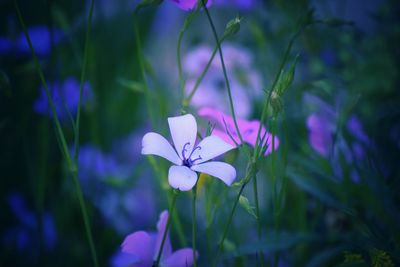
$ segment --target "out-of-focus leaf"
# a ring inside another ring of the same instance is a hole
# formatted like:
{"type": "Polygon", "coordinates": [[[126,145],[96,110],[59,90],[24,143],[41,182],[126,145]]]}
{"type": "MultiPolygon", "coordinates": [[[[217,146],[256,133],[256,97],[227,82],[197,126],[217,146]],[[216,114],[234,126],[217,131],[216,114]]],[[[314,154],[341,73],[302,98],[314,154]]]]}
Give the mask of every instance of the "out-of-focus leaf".
{"type": "Polygon", "coordinates": [[[128,79],[119,78],[117,81],[120,85],[129,89],[133,91],[133,92],[144,93],[144,87],[143,83],[135,81],[127,80],[128,79]]]}
{"type": "Polygon", "coordinates": [[[255,212],[255,207],[251,206],[249,201],[245,196],[241,195],[239,199],[239,203],[242,208],[243,208],[251,215],[256,219],[257,219],[257,216],[255,212]]]}
{"type": "Polygon", "coordinates": [[[234,251],[236,247],[234,243],[228,239],[225,239],[223,245],[225,251],[234,251]]]}
{"type": "Polygon", "coordinates": [[[295,184],[301,188],[319,199],[323,202],[328,205],[336,208],[348,214],[355,214],[354,210],[346,206],[334,197],[329,194],[326,190],[328,188],[322,188],[321,184],[316,181],[315,177],[303,175],[296,171],[292,168],[288,168],[287,173],[290,178],[295,184]]]}
{"type": "Polygon", "coordinates": [[[268,239],[250,243],[246,243],[242,245],[237,247],[235,251],[231,253],[227,253],[223,258],[228,258],[237,257],[241,256],[255,253],[258,251],[267,251],[271,253],[288,249],[299,243],[306,242],[316,241],[319,239],[317,236],[305,233],[291,233],[275,232],[270,233],[266,233],[267,238],[268,239]]]}
{"type": "Polygon", "coordinates": [[[312,257],[306,266],[307,267],[312,267],[329,266],[328,261],[335,257],[336,257],[341,254],[347,249],[348,249],[348,246],[339,245],[341,246],[337,246],[329,248],[318,253],[315,253],[313,259],[312,257]]]}

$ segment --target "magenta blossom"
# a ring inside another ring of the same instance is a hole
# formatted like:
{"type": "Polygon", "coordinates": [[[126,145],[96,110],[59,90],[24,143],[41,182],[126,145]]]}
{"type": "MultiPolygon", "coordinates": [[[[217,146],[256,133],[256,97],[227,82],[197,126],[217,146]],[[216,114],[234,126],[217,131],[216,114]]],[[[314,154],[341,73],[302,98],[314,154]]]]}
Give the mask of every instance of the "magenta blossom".
{"type": "MultiPolygon", "coordinates": [[[[178,7],[186,11],[187,11],[191,10],[195,8],[198,1],[197,0],[172,0],[178,7]]],[[[204,0],[204,2],[207,2],[206,6],[208,7],[212,5],[213,0],[204,0]]],[[[200,0],[199,1],[203,1],[201,0],[200,0]]]]}
{"type": "MultiPolygon", "coordinates": [[[[161,245],[168,219],[168,211],[163,211],[160,216],[157,226],[157,232],[138,231],[131,234],[126,237],[121,246],[122,248],[123,262],[131,264],[130,267],[151,267],[153,263],[157,258],[161,245]],[[131,255],[132,261],[128,260],[131,255]]],[[[167,233],[161,256],[160,266],[167,267],[181,267],[192,266],[193,262],[193,252],[192,248],[185,248],[172,252],[172,248],[169,236],[169,233],[167,233]]]]}
{"type": "MultiPolygon", "coordinates": [[[[204,107],[199,110],[198,113],[199,116],[204,117],[208,119],[212,122],[216,124],[212,132],[212,135],[218,136],[230,144],[235,145],[232,139],[233,138],[237,144],[241,144],[235,127],[233,118],[218,110],[212,108],[204,107]]],[[[238,126],[244,142],[249,144],[254,147],[256,146],[258,130],[260,126],[260,122],[256,120],[249,121],[241,119],[237,119],[238,126]]],[[[267,145],[268,147],[265,153],[266,156],[272,152],[272,134],[266,131],[267,130],[262,126],[260,134],[260,139],[265,135],[263,145],[267,145]]],[[[279,145],[279,140],[275,135],[274,140],[274,150],[277,150],[279,145]]]]}
{"type": "Polygon", "coordinates": [[[229,186],[233,182],[236,177],[236,169],[227,163],[215,161],[207,162],[212,159],[227,152],[235,147],[224,141],[220,138],[216,136],[209,136],[201,140],[196,146],[197,124],[194,117],[190,114],[168,118],[169,126],[174,145],[174,148],[162,135],[152,132],[148,133],[143,137],[142,144],[142,154],[147,155],[157,155],[166,159],[175,164],[169,168],[168,181],[173,188],[185,191],[192,189],[196,183],[198,178],[196,172],[200,172],[205,173],[220,179],[229,186]]]}
{"type": "MultiPolygon", "coordinates": [[[[243,118],[248,118],[252,111],[252,99],[259,96],[262,92],[262,82],[261,75],[253,68],[254,62],[251,51],[244,47],[229,43],[225,43],[221,47],[224,55],[225,65],[229,77],[233,103],[237,115],[243,118]]],[[[227,97],[227,90],[225,80],[223,75],[221,62],[218,58],[214,58],[207,73],[198,87],[198,89],[191,100],[191,105],[196,108],[207,107],[217,108],[223,112],[228,113],[230,106],[227,97]]],[[[187,80],[185,84],[185,91],[188,96],[194,88],[198,78],[204,70],[213,52],[213,47],[205,45],[198,45],[190,50],[185,56],[183,63],[184,70],[187,75],[187,80]]]]}
{"type": "Polygon", "coordinates": [[[332,122],[326,117],[316,113],[312,113],[307,119],[307,126],[309,130],[309,142],[313,149],[321,155],[325,157],[329,156],[330,149],[332,148],[333,136],[334,126],[332,122]]]}

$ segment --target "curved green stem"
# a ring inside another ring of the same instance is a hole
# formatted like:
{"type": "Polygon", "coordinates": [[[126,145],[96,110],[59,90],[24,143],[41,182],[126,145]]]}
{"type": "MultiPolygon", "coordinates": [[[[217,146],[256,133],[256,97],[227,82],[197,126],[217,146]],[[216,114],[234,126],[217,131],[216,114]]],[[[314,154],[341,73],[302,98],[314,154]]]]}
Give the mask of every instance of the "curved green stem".
{"type": "MultiPolygon", "coordinates": [[[[178,70],[180,89],[181,93],[182,103],[186,102],[185,101],[185,81],[183,77],[182,63],[181,58],[181,46],[184,34],[186,30],[190,25],[197,14],[199,12],[201,5],[197,5],[194,11],[188,15],[188,16],[185,20],[183,26],[180,31],[178,40],[177,49],[177,58],[178,70]]],[[[183,113],[185,113],[185,109],[183,109],[183,113]]]]}
{"type": "Polygon", "coordinates": [[[178,40],[177,49],[177,55],[178,71],[179,83],[181,94],[182,99],[186,98],[185,97],[185,91],[184,87],[185,87],[184,83],[182,66],[181,59],[181,43],[183,38],[184,30],[185,29],[181,29],[178,40]]]}
{"type": "Polygon", "coordinates": [[[247,184],[243,184],[241,187],[239,192],[236,198],[233,206],[229,216],[227,224],[225,226],[224,230],[223,235],[219,244],[218,247],[213,266],[216,267],[218,263],[219,257],[222,251],[224,242],[226,238],[229,228],[232,222],[233,216],[237,206],[240,197],[246,185],[247,184]]]}
{"type": "MultiPolygon", "coordinates": [[[[255,205],[257,228],[258,239],[260,242],[262,235],[261,222],[259,205],[258,192],[257,185],[257,181],[256,174],[253,178],[253,191],[255,199],[255,205]]],[[[261,267],[265,265],[263,252],[261,250],[256,253],[260,256],[261,267]]]]}
{"type": "Polygon", "coordinates": [[[193,258],[193,266],[196,267],[197,267],[196,254],[196,233],[197,229],[196,220],[196,204],[197,190],[197,186],[195,185],[192,190],[193,195],[192,204],[192,240],[193,258]]]}
{"type": "Polygon", "coordinates": [[[254,150],[254,157],[260,157],[259,153],[262,149],[263,144],[258,144],[260,140],[262,126],[266,118],[269,104],[272,94],[274,90],[285,65],[288,59],[290,52],[295,40],[304,28],[307,25],[301,25],[301,26],[292,37],[289,42],[287,48],[286,48],[284,56],[281,62],[277,73],[272,84],[268,94],[267,99],[264,106],[263,106],[261,118],[259,127],[257,135],[256,142],[257,146],[254,150]]]}
{"type": "Polygon", "coordinates": [[[227,88],[228,94],[231,113],[238,136],[241,142],[241,144],[244,144],[243,139],[238,126],[234,108],[231,90],[229,80],[227,74],[226,67],[225,65],[222,51],[218,37],[213,21],[206,5],[205,4],[204,0],[201,0],[204,8],[213,33],[215,39],[217,43],[219,53],[222,67],[225,81],[227,88]]]}
{"type": "Polygon", "coordinates": [[[67,163],[68,168],[72,175],[76,188],[76,193],[77,193],[86,233],[90,248],[93,262],[94,266],[97,267],[98,266],[97,255],[93,240],[93,238],[88,216],[84,201],[82,192],[78,176],[78,170],[76,165],[74,161],[72,160],[63,131],[61,127],[55,107],[47,84],[42,70],[34,49],[28,32],[21,13],[18,5],[17,0],[14,0],[14,5],[20,22],[22,27],[30,49],[32,53],[33,60],[46,94],[55,125],[56,135],[60,143],[61,152],[67,163]]]}
{"type": "Polygon", "coordinates": [[[151,122],[154,126],[155,123],[153,111],[151,105],[151,93],[147,82],[145,69],[143,51],[142,52],[141,41],[138,26],[137,13],[137,9],[134,13],[134,25],[135,37],[136,47],[137,57],[139,64],[140,71],[142,78],[145,91],[147,112],[149,116],[151,122]]]}
{"type": "Polygon", "coordinates": [[[92,0],[90,6],[87,24],[87,29],[85,38],[84,53],[83,61],[80,79],[80,83],[79,96],[77,112],[76,118],[75,129],[75,140],[74,157],[76,163],[78,159],[79,149],[80,125],[81,109],[81,105],[83,94],[84,87],[84,83],[86,71],[88,58],[89,44],[91,28],[92,17],[94,5],[94,0],[92,0]]]}
{"type": "Polygon", "coordinates": [[[172,200],[171,205],[169,209],[169,214],[167,224],[164,231],[162,240],[157,256],[156,260],[153,265],[153,266],[158,267],[162,254],[163,249],[168,231],[169,227],[170,227],[172,214],[173,214],[176,201],[179,191],[174,191],[172,200]]]}
{"type": "MultiPolygon", "coordinates": [[[[210,58],[201,74],[197,79],[195,84],[194,85],[187,98],[184,98],[184,100],[182,104],[184,111],[190,103],[198,88],[200,84],[204,78],[208,71],[211,65],[213,60],[214,60],[215,56],[218,51],[218,44],[214,49],[210,58]]],[[[224,41],[225,37],[224,35],[219,42],[220,43],[222,43],[224,41]]]]}

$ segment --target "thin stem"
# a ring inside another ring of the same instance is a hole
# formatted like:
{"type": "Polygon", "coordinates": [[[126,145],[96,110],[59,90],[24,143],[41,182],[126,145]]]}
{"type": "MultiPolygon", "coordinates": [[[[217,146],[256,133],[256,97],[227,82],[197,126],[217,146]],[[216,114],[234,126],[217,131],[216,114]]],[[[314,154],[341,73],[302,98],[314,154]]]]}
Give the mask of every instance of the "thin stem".
{"type": "MultiPolygon", "coordinates": [[[[253,178],[253,191],[255,199],[255,208],[256,214],[257,228],[258,240],[261,240],[262,233],[261,228],[261,222],[259,204],[258,193],[257,184],[256,174],[253,178]]],[[[263,252],[261,250],[256,253],[260,256],[261,266],[263,266],[265,265],[263,252]]]]}
{"type": "Polygon", "coordinates": [[[93,12],[94,4],[94,0],[92,0],[90,6],[87,24],[87,29],[85,38],[84,53],[84,54],[81,73],[80,80],[80,87],[78,104],[75,127],[75,144],[74,155],[75,161],[76,163],[78,159],[79,149],[79,142],[81,109],[81,104],[83,95],[84,85],[85,76],[86,72],[88,57],[89,45],[91,29],[92,16],[93,12]]]}
{"type": "Polygon", "coordinates": [[[204,8],[213,33],[215,39],[217,43],[219,53],[225,81],[227,88],[229,99],[230,108],[235,127],[238,134],[238,136],[241,142],[242,145],[243,143],[243,139],[238,126],[235,113],[230,85],[225,65],[222,51],[218,37],[213,21],[206,5],[205,4],[204,0],[201,0],[204,8]]]}
{"type": "Polygon", "coordinates": [[[178,40],[177,49],[177,56],[178,70],[179,82],[182,99],[185,99],[185,92],[184,86],[185,88],[184,82],[182,66],[181,59],[181,44],[185,30],[184,28],[182,29],[181,29],[178,40]]]}
{"type": "Polygon", "coordinates": [[[184,34],[187,28],[189,27],[197,13],[199,12],[201,5],[197,5],[195,10],[191,13],[188,16],[185,20],[182,28],[181,28],[178,40],[177,49],[177,53],[178,73],[179,77],[180,87],[182,98],[183,99],[185,98],[184,87],[184,82],[182,66],[181,57],[181,46],[184,34]]]}
{"type": "Polygon", "coordinates": [[[193,257],[193,263],[194,267],[197,267],[196,254],[196,233],[197,229],[196,220],[196,205],[197,189],[197,185],[195,185],[192,190],[193,195],[192,204],[192,239],[193,257]]]}
{"type": "MultiPolygon", "coordinates": [[[[186,247],[187,245],[184,232],[181,221],[179,216],[175,211],[174,213],[169,216],[173,216],[174,222],[175,222],[174,226],[177,232],[180,242],[183,247],[186,247]]],[[[163,190],[164,186],[162,181],[166,181],[167,177],[164,172],[160,170],[159,166],[153,156],[148,156],[147,158],[149,163],[153,170],[156,174],[159,180],[160,185],[163,190]]],[[[168,193],[167,197],[169,205],[170,205],[172,197],[168,193]]]]}
{"type": "Polygon", "coordinates": [[[162,240],[157,256],[156,260],[153,265],[154,267],[158,267],[162,254],[163,249],[168,231],[169,228],[171,223],[171,214],[173,214],[174,209],[177,197],[179,193],[179,191],[174,191],[170,208],[169,209],[169,214],[167,224],[164,231],[162,240]]]}
{"type": "Polygon", "coordinates": [[[49,102],[50,108],[54,121],[56,129],[56,132],[59,138],[62,152],[69,166],[74,165],[70,158],[68,153],[64,153],[69,150],[68,149],[67,143],[58,118],[54,104],[51,97],[50,91],[48,87],[43,73],[35,52],[30,38],[24,22],[18,5],[17,0],[14,0],[14,3],[17,14],[22,27],[29,46],[31,51],[35,66],[37,70],[41,81],[45,90],[46,96],[49,102]]]}
{"type": "MultiPolygon", "coordinates": [[[[213,60],[214,60],[215,56],[218,51],[218,44],[214,49],[214,50],[207,64],[201,74],[197,79],[195,84],[189,94],[187,98],[185,99],[184,100],[183,104],[182,104],[184,109],[189,105],[199,86],[202,81],[207,73],[211,65],[213,60]]],[[[225,37],[224,35],[219,42],[220,43],[222,43],[224,41],[225,37]]]]}
{"type": "Polygon", "coordinates": [[[76,188],[76,192],[77,192],[84,223],[85,229],[91,252],[91,254],[94,266],[96,267],[98,266],[97,255],[96,250],[94,245],[92,233],[85,205],[82,192],[79,181],[78,174],[78,170],[76,164],[72,161],[65,137],[61,127],[55,107],[51,97],[50,91],[47,84],[42,70],[34,49],[21,13],[17,0],[14,0],[14,5],[20,22],[22,27],[29,46],[32,53],[33,60],[46,93],[55,125],[56,135],[59,141],[61,151],[67,163],[68,168],[72,175],[76,188]]]}
{"type": "Polygon", "coordinates": [[[222,251],[224,242],[226,238],[228,231],[232,221],[233,217],[235,211],[241,195],[246,185],[247,184],[243,184],[241,187],[239,192],[236,198],[230,214],[228,220],[227,224],[225,226],[222,238],[218,246],[217,255],[216,253],[215,260],[213,266],[216,267],[218,263],[219,257],[222,251]]]}
{"type": "Polygon", "coordinates": [[[149,88],[146,77],[144,61],[143,50],[142,52],[141,41],[138,26],[137,14],[136,14],[137,9],[134,13],[134,26],[135,36],[136,48],[137,56],[139,64],[140,71],[145,89],[146,103],[147,112],[150,118],[151,123],[154,125],[155,123],[153,112],[150,100],[151,100],[151,96],[149,88]]]}
{"type": "MultiPolygon", "coordinates": [[[[287,48],[286,48],[284,56],[281,62],[277,73],[272,84],[264,106],[263,107],[260,123],[258,131],[256,140],[256,144],[258,144],[260,139],[261,132],[262,126],[266,118],[267,114],[268,106],[273,92],[275,88],[283,69],[288,59],[290,52],[295,40],[304,28],[307,25],[302,25],[292,37],[289,42],[287,48]]],[[[263,144],[261,144],[256,146],[254,150],[254,157],[257,157],[262,155],[258,155],[259,151],[262,147],[263,144]]]]}
{"type": "Polygon", "coordinates": [[[274,222],[275,230],[276,230],[278,224],[279,208],[279,200],[277,190],[277,180],[275,168],[275,160],[276,156],[275,145],[275,133],[276,131],[275,126],[276,128],[276,123],[275,118],[272,119],[271,128],[272,143],[271,160],[271,166],[272,186],[272,192],[274,204],[273,207],[274,218],[274,222]]]}
{"type": "Polygon", "coordinates": [[[89,242],[93,262],[95,267],[99,266],[97,258],[97,253],[94,244],[91,228],[88,214],[85,205],[83,194],[81,188],[77,170],[72,174],[75,185],[79,203],[81,210],[85,227],[86,231],[87,238],[89,242]]]}

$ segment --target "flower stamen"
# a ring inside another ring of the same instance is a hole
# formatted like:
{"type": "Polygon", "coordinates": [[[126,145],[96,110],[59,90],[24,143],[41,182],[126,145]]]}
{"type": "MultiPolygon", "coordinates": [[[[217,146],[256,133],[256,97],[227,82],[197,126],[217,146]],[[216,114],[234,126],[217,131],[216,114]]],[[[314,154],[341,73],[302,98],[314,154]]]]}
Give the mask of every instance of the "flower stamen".
{"type": "MultiPolygon", "coordinates": [[[[190,144],[190,142],[188,142],[184,144],[183,148],[181,153],[183,161],[187,160],[185,156],[185,152],[187,152],[187,146],[191,145],[190,144]]],[[[190,156],[189,157],[190,159],[190,156]]]]}

